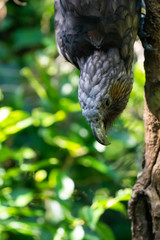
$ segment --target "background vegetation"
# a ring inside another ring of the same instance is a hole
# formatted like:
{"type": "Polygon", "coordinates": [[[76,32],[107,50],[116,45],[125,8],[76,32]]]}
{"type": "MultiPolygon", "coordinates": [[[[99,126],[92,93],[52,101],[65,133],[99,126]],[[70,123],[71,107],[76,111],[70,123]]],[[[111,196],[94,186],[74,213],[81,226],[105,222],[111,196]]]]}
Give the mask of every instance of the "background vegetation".
{"type": "Polygon", "coordinates": [[[143,111],[143,95],[144,75],[137,61],[133,67],[135,78],[134,87],[126,110],[115,123],[108,134],[111,145],[106,148],[96,142],[92,135],[90,128],[86,120],[82,117],[77,95],[79,71],[58,56],[54,35],[54,27],[53,20],[54,16],[53,1],[49,0],[27,1],[27,6],[18,6],[14,2],[2,0],[0,11],[0,149],[0,240],[82,240],[130,240],[130,223],[127,216],[127,203],[131,194],[131,189],[135,182],[137,174],[140,169],[142,156],[144,128],[142,119],[143,111]]]}

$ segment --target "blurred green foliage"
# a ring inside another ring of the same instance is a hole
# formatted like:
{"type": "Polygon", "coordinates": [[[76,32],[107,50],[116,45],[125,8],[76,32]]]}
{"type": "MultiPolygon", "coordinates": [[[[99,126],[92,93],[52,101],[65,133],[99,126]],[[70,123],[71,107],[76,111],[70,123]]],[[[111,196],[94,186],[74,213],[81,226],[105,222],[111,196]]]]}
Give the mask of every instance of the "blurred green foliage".
{"type": "Polygon", "coordinates": [[[144,76],[137,62],[134,66],[135,83],[127,108],[113,126],[108,135],[111,145],[106,148],[97,143],[93,137],[87,121],[82,117],[77,95],[79,71],[58,56],[54,35],[54,27],[53,20],[54,14],[53,1],[49,0],[29,1],[25,7],[19,6],[11,1],[6,2],[7,14],[0,24],[0,152],[0,240],[7,240],[19,239],[28,240],[130,240],[130,225],[127,215],[127,202],[131,195],[131,189],[136,179],[137,173],[140,169],[143,146],[143,140],[144,130],[142,118],[143,108],[143,94],[144,76]]]}

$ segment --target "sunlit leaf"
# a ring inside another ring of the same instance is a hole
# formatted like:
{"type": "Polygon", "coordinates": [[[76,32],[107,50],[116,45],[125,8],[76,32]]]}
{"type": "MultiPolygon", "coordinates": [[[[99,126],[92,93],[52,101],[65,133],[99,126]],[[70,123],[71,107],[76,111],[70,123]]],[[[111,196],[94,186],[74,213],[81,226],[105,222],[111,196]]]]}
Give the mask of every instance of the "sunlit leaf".
{"type": "Polygon", "coordinates": [[[17,207],[6,207],[1,205],[0,210],[0,219],[4,220],[9,218],[11,217],[20,216],[18,215],[23,215],[27,217],[30,217],[35,216],[40,217],[44,215],[44,211],[41,209],[36,209],[34,210],[26,206],[27,207],[21,207],[23,208],[17,207]]]}
{"type": "Polygon", "coordinates": [[[30,203],[34,196],[32,191],[28,189],[22,188],[18,188],[14,190],[10,193],[11,198],[10,203],[12,206],[23,207],[27,205],[29,203],[30,203]]]}
{"type": "Polygon", "coordinates": [[[84,239],[85,232],[84,231],[83,227],[81,226],[76,226],[72,232],[71,232],[70,236],[71,240],[80,240],[84,239]]]}
{"type": "Polygon", "coordinates": [[[65,217],[64,215],[64,211],[61,204],[57,201],[53,200],[47,200],[45,201],[46,211],[46,218],[50,221],[54,223],[58,223],[62,221],[65,217]]]}
{"type": "Polygon", "coordinates": [[[120,202],[116,201],[115,202],[113,201],[112,203],[111,199],[109,202],[108,200],[107,207],[108,208],[114,210],[118,212],[121,212],[122,214],[126,215],[127,212],[126,209],[125,205],[120,202]]]}
{"type": "Polygon", "coordinates": [[[61,186],[61,182],[60,173],[59,169],[54,169],[50,172],[49,177],[49,186],[51,187],[55,187],[58,186],[56,185],[61,186]]]}
{"type": "Polygon", "coordinates": [[[19,110],[12,111],[11,108],[1,108],[1,113],[2,115],[0,124],[1,132],[0,137],[1,141],[5,140],[7,137],[7,135],[14,134],[32,125],[32,120],[27,113],[19,110]]]}
{"type": "Polygon", "coordinates": [[[61,111],[56,112],[58,113],[53,114],[45,112],[44,112],[40,109],[34,109],[33,113],[32,114],[34,123],[36,126],[41,125],[45,127],[48,127],[55,123],[55,122],[62,121],[66,118],[66,116],[65,112],[61,111]]]}
{"type": "Polygon", "coordinates": [[[20,159],[31,159],[36,157],[36,153],[33,149],[25,147],[22,147],[22,148],[15,152],[15,158],[20,159]]]}
{"type": "Polygon", "coordinates": [[[11,111],[11,108],[7,107],[4,107],[0,108],[0,125],[1,127],[1,122],[5,120],[9,115],[11,111]]]}
{"type": "Polygon", "coordinates": [[[17,178],[20,176],[21,172],[21,170],[17,167],[13,167],[15,168],[11,168],[9,169],[5,172],[4,179],[17,178]]]}
{"type": "Polygon", "coordinates": [[[68,112],[76,112],[81,111],[80,104],[78,103],[73,102],[67,98],[63,98],[61,99],[60,100],[60,104],[61,108],[68,112]]]}
{"type": "Polygon", "coordinates": [[[4,142],[7,138],[6,134],[4,132],[0,132],[0,142],[4,142]]]}
{"type": "Polygon", "coordinates": [[[70,198],[73,192],[75,187],[74,183],[72,179],[66,176],[64,176],[62,180],[62,186],[60,190],[59,191],[59,196],[62,200],[66,200],[66,199],[70,198]]]}
{"type": "Polygon", "coordinates": [[[67,176],[62,172],[58,172],[60,171],[58,169],[54,169],[50,172],[49,179],[49,183],[50,187],[56,187],[58,195],[60,199],[64,200],[69,199],[72,194],[74,190],[75,186],[75,185],[72,179],[67,176]]]}
{"type": "Polygon", "coordinates": [[[119,201],[126,201],[130,200],[132,192],[132,190],[128,188],[129,189],[120,190],[117,192],[116,197],[119,201]]]}
{"type": "Polygon", "coordinates": [[[30,222],[25,222],[19,221],[12,219],[11,220],[1,221],[0,219],[0,225],[4,226],[5,230],[13,232],[18,232],[20,235],[20,233],[26,235],[34,236],[40,234],[40,233],[39,229],[38,224],[30,222]]]}
{"type": "Polygon", "coordinates": [[[47,174],[46,170],[40,169],[42,170],[37,171],[35,174],[35,180],[38,182],[42,182],[45,178],[46,180],[47,174]]]}
{"type": "Polygon", "coordinates": [[[49,167],[53,165],[57,165],[59,163],[58,159],[54,158],[48,158],[50,159],[41,160],[40,162],[29,164],[30,163],[25,163],[21,164],[20,168],[21,168],[22,171],[26,172],[30,171],[28,172],[33,172],[37,170],[45,167],[49,167]]]}
{"type": "Polygon", "coordinates": [[[85,206],[87,207],[83,207],[80,212],[80,215],[81,217],[89,227],[93,230],[95,230],[97,223],[98,222],[100,217],[104,212],[104,208],[100,208],[100,207],[96,209],[92,208],[85,206]]]}
{"type": "Polygon", "coordinates": [[[16,123],[5,128],[4,132],[8,135],[10,134],[14,134],[26,128],[27,128],[33,124],[31,123],[33,123],[31,118],[26,118],[28,119],[25,119],[16,123]]]}
{"type": "Polygon", "coordinates": [[[119,190],[118,193],[117,193],[115,198],[112,198],[106,197],[106,201],[104,197],[100,198],[102,199],[95,197],[95,199],[93,205],[92,204],[93,209],[102,208],[105,209],[110,209],[120,212],[124,214],[126,214],[126,209],[123,203],[120,202],[123,201],[128,201],[130,199],[131,195],[131,189],[126,189],[122,190],[119,190]]]}

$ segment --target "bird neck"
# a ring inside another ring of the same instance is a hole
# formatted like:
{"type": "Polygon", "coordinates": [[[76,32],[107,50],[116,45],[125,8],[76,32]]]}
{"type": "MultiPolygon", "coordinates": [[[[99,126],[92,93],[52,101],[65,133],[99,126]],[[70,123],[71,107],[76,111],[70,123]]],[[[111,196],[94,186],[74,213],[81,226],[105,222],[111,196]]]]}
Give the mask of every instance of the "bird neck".
{"type": "Polygon", "coordinates": [[[80,88],[82,85],[82,88],[84,84],[88,86],[89,85],[94,86],[99,83],[102,79],[108,75],[112,74],[112,72],[116,67],[116,66],[121,64],[121,61],[119,51],[118,49],[109,49],[107,52],[96,50],[90,55],[85,57],[80,58],[78,61],[79,66],[80,70],[80,88]]]}
{"type": "Polygon", "coordinates": [[[115,69],[118,64],[120,64],[120,57],[118,49],[111,49],[107,51],[109,52],[99,51],[95,51],[89,56],[81,58],[78,63],[80,68],[80,77],[78,95],[80,104],[83,110],[87,104],[88,105],[92,107],[93,106],[95,102],[95,97],[97,100],[100,96],[105,90],[106,89],[110,87],[110,79],[113,80],[112,76],[114,73],[115,69]]]}

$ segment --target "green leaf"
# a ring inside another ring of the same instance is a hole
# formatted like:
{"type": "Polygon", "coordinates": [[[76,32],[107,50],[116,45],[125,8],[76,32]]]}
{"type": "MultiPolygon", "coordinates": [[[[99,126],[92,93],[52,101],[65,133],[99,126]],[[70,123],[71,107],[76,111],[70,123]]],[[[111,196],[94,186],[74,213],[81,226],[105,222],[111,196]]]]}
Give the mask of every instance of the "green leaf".
{"type": "Polygon", "coordinates": [[[43,137],[46,143],[50,145],[57,146],[63,149],[67,149],[70,152],[71,156],[76,157],[82,156],[86,154],[87,154],[88,150],[89,149],[85,146],[81,146],[81,144],[70,140],[67,138],[63,136],[58,136],[58,135],[54,137],[55,136],[52,136],[51,132],[45,129],[44,129],[40,131],[41,136],[43,137]]]}
{"type": "Polygon", "coordinates": [[[50,187],[56,187],[58,195],[60,199],[65,200],[69,198],[72,194],[74,190],[75,186],[75,185],[72,179],[67,176],[64,172],[60,172],[58,169],[54,169],[50,172],[49,179],[49,183],[50,187]]]}
{"type": "Polygon", "coordinates": [[[98,236],[95,236],[95,234],[87,234],[89,233],[85,234],[85,238],[83,239],[88,240],[100,240],[98,236]]]}
{"type": "Polygon", "coordinates": [[[62,98],[61,100],[60,98],[60,103],[61,109],[63,109],[68,112],[77,112],[81,111],[80,104],[78,103],[76,103],[67,98],[62,98]]]}
{"type": "Polygon", "coordinates": [[[59,160],[55,158],[48,158],[50,159],[45,159],[35,163],[29,164],[30,163],[25,163],[21,164],[20,168],[21,168],[22,171],[27,172],[33,172],[39,170],[37,169],[41,169],[45,167],[50,167],[58,164],[59,162],[59,160]]]}
{"type": "Polygon", "coordinates": [[[46,88],[45,90],[44,86],[42,86],[38,80],[38,78],[34,76],[34,75],[30,69],[31,68],[25,67],[21,70],[21,75],[27,78],[27,79],[32,87],[40,98],[45,99],[48,97],[47,95],[46,88]]]}
{"type": "Polygon", "coordinates": [[[12,158],[14,155],[14,153],[8,148],[4,146],[0,147],[0,161],[3,161],[9,158],[12,158]]]}
{"type": "Polygon", "coordinates": [[[33,110],[32,114],[34,125],[38,126],[40,125],[44,127],[48,127],[55,123],[56,122],[63,121],[66,117],[66,116],[65,112],[60,110],[61,111],[59,111],[54,114],[42,111],[41,109],[34,109],[34,112],[33,110]]]}
{"type": "Polygon", "coordinates": [[[0,127],[1,125],[1,124],[9,115],[11,111],[11,108],[9,107],[3,107],[1,108],[0,109],[0,127]]]}
{"type": "Polygon", "coordinates": [[[128,188],[127,189],[123,189],[122,191],[122,189],[118,191],[116,195],[116,199],[118,199],[120,201],[129,201],[131,197],[132,191],[132,189],[128,188]]]}
{"type": "Polygon", "coordinates": [[[108,201],[108,208],[114,210],[118,212],[120,212],[125,215],[126,215],[126,207],[124,206],[125,205],[120,202],[111,203],[108,201]],[[112,205],[109,206],[110,203],[112,205]]]}
{"type": "Polygon", "coordinates": [[[84,231],[83,227],[81,226],[76,226],[72,232],[71,232],[70,236],[71,240],[80,240],[84,239],[85,232],[84,231]]]}
{"type": "Polygon", "coordinates": [[[0,140],[3,141],[7,138],[8,135],[14,134],[26,128],[27,128],[32,125],[32,118],[31,118],[28,116],[30,115],[25,112],[20,110],[16,110],[14,111],[10,108],[0,108],[0,116],[1,114],[0,121],[0,125],[1,131],[0,136],[0,140]]]}
{"type": "Polygon", "coordinates": [[[105,193],[105,189],[102,191],[98,193],[100,194],[101,192],[101,195],[96,194],[94,200],[94,204],[93,202],[92,207],[96,209],[97,208],[111,209],[122,213],[125,215],[126,215],[126,209],[123,203],[119,202],[122,201],[128,201],[130,199],[131,195],[131,189],[127,189],[121,190],[118,191],[115,198],[108,197],[105,193]]]}
{"type": "Polygon", "coordinates": [[[18,221],[14,219],[9,219],[11,220],[6,220],[4,221],[0,220],[0,228],[2,225],[5,231],[10,231],[14,233],[17,232],[17,233],[31,236],[39,235],[40,233],[39,226],[40,225],[35,223],[24,221],[18,221]]]}
{"type": "Polygon", "coordinates": [[[11,198],[9,202],[10,202],[11,206],[20,207],[24,207],[30,203],[33,199],[34,198],[33,191],[29,190],[31,189],[20,188],[16,188],[18,189],[14,189],[10,194],[11,198]]]}
{"type": "Polygon", "coordinates": [[[86,157],[80,158],[78,161],[80,165],[82,165],[86,167],[91,167],[95,169],[103,174],[107,175],[112,178],[115,180],[113,181],[118,181],[118,176],[116,172],[114,171],[112,167],[103,162],[99,161],[98,161],[94,158],[90,156],[88,156],[86,157]]]}
{"type": "Polygon", "coordinates": [[[96,229],[99,235],[101,240],[115,240],[114,234],[113,233],[110,227],[105,224],[101,222],[100,222],[98,223],[97,224],[96,229]]]}
{"type": "Polygon", "coordinates": [[[95,230],[97,222],[98,222],[100,217],[104,212],[104,208],[100,208],[94,209],[86,206],[84,207],[80,210],[80,216],[85,222],[92,230],[95,230]]]}

